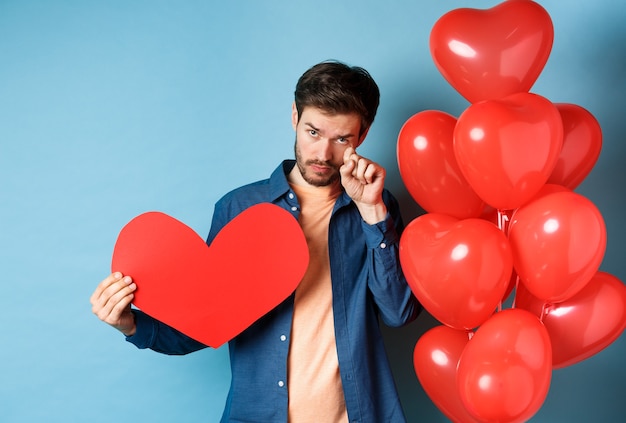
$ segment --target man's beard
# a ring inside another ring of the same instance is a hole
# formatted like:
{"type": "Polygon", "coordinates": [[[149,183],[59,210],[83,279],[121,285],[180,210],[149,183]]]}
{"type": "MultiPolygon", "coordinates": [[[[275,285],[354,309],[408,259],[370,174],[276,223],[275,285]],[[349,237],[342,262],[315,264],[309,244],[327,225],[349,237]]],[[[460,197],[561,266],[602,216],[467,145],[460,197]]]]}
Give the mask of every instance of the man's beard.
{"type": "Polygon", "coordinates": [[[324,162],[316,160],[310,160],[304,163],[296,141],[294,148],[296,160],[296,164],[304,180],[312,186],[323,187],[331,185],[339,179],[339,173],[336,166],[329,162],[324,162]],[[334,170],[329,176],[323,179],[317,174],[313,173],[313,175],[307,174],[306,169],[306,165],[317,165],[329,167],[334,170]]]}

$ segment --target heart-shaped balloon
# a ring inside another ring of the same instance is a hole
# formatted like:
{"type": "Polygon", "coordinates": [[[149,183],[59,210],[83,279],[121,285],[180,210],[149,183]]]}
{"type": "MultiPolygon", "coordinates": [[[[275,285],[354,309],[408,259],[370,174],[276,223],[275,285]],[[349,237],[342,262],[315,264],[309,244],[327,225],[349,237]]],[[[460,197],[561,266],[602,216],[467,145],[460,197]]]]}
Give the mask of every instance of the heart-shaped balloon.
{"type": "MultiPolygon", "coordinates": [[[[547,183],[540,188],[540,189],[527,204],[529,204],[546,195],[558,192],[571,192],[570,189],[558,184],[547,183]]],[[[515,213],[520,209],[515,209],[506,214],[506,229],[505,233],[509,236],[509,231],[510,223],[515,219],[515,213]]]]}
{"type": "Polygon", "coordinates": [[[494,208],[501,210],[513,210],[530,200],[548,180],[557,162],[563,141],[563,127],[560,115],[553,103],[541,96],[530,93],[518,93],[498,100],[489,100],[471,105],[459,117],[454,133],[454,149],[457,162],[463,174],[478,196],[494,208]]]}
{"type": "Polygon", "coordinates": [[[480,216],[486,204],[477,196],[464,177],[456,161],[453,148],[453,134],[456,123],[456,118],[444,112],[432,110],[417,113],[407,120],[401,129],[398,137],[397,150],[397,156],[400,174],[407,189],[415,201],[427,212],[446,214],[460,219],[480,216]]]}
{"type": "Polygon", "coordinates": [[[430,329],[419,338],[414,349],[414,368],[421,385],[430,398],[440,411],[453,421],[457,423],[479,423],[465,408],[460,398],[456,383],[457,367],[459,359],[469,340],[468,333],[445,326],[437,326],[430,329]]]}
{"type": "Polygon", "coordinates": [[[509,239],[513,253],[515,269],[521,281],[534,296],[546,302],[562,302],[580,291],[590,280],[597,271],[602,261],[606,247],[606,229],[603,218],[595,205],[582,195],[567,190],[553,192],[539,197],[521,207],[513,214],[509,229],[509,239]]]}
{"type": "Polygon", "coordinates": [[[438,69],[444,77],[464,98],[473,103],[483,100],[497,99],[519,92],[528,92],[542,71],[549,57],[553,42],[554,30],[549,14],[538,3],[528,0],[507,0],[492,8],[483,10],[466,8],[452,10],[441,17],[432,28],[430,35],[430,49],[431,55],[438,69]]]}
{"type": "Polygon", "coordinates": [[[309,260],[307,243],[297,220],[285,210],[266,202],[246,209],[223,228],[214,239],[210,247],[190,228],[181,222],[163,213],[151,212],[137,216],[122,229],[115,244],[111,269],[131,276],[137,285],[133,304],[148,314],[208,346],[216,348],[233,338],[285,299],[295,290],[306,270],[309,260]]]}
{"type": "Polygon", "coordinates": [[[491,316],[501,301],[507,288],[512,270],[512,254],[506,236],[492,223],[476,218],[460,220],[443,214],[428,213],[420,216],[409,223],[402,234],[400,241],[400,261],[410,287],[423,306],[439,321],[453,328],[467,330],[477,327],[491,316]]]}
{"type": "Polygon", "coordinates": [[[530,311],[538,317],[543,316],[542,320],[550,336],[552,345],[552,362],[553,368],[561,368],[575,364],[596,354],[608,346],[618,338],[626,328],[626,286],[616,277],[608,273],[600,271],[578,293],[561,303],[549,304],[535,297],[521,283],[516,293],[515,306],[530,311]]]}
{"type": "Polygon", "coordinates": [[[471,415],[484,422],[526,422],[537,412],[545,400],[550,386],[552,368],[551,363],[551,345],[547,330],[535,315],[523,309],[507,309],[497,313],[483,324],[468,343],[460,357],[457,372],[457,386],[463,404],[471,415]]]}
{"type": "Polygon", "coordinates": [[[565,103],[555,103],[561,116],[564,130],[562,148],[557,162],[548,181],[549,183],[560,184],[573,190],[580,184],[593,168],[600,154],[602,146],[602,132],[599,123],[590,112],[578,105],[565,103]]]}

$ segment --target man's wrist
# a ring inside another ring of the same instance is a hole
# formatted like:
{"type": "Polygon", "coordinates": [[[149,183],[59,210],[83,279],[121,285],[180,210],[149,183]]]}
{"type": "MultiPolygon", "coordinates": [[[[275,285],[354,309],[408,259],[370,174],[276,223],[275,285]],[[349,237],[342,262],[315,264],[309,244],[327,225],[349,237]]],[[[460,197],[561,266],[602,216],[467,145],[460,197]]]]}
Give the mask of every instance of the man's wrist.
{"type": "Polygon", "coordinates": [[[131,328],[127,329],[120,329],[121,332],[127,337],[133,336],[136,332],[136,325],[133,325],[131,328]]]}
{"type": "Polygon", "coordinates": [[[358,208],[363,220],[367,223],[371,225],[376,224],[386,219],[387,214],[387,210],[386,205],[382,202],[375,204],[371,205],[363,204],[357,204],[358,208]]]}

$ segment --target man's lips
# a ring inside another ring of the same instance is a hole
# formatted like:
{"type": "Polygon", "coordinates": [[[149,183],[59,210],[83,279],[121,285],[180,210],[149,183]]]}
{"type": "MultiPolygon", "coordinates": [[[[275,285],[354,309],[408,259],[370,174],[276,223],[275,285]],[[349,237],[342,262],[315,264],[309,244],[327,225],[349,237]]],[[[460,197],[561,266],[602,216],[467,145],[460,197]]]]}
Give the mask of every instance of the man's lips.
{"type": "Polygon", "coordinates": [[[322,165],[318,164],[310,164],[311,169],[316,173],[326,173],[332,170],[333,169],[329,166],[322,165]]]}

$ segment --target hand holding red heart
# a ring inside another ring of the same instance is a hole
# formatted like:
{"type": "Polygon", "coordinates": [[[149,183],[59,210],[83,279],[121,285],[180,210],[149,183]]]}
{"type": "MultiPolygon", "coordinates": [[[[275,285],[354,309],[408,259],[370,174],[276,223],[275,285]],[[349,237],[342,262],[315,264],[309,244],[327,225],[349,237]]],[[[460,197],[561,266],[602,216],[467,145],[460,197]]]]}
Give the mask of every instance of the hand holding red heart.
{"type": "Polygon", "coordinates": [[[101,320],[117,329],[127,336],[132,336],[135,332],[135,323],[134,316],[131,311],[131,303],[134,297],[134,293],[136,289],[136,285],[130,276],[125,276],[118,272],[114,272],[105,278],[98,286],[91,297],[92,311],[101,320]]]}
{"type": "Polygon", "coordinates": [[[210,247],[188,226],[162,213],[152,212],[143,214],[130,221],[121,231],[115,246],[112,263],[113,273],[100,284],[92,297],[93,310],[101,319],[130,336],[134,331],[134,322],[130,308],[130,302],[156,319],[205,344],[216,348],[233,338],[277,305],[293,292],[303,276],[308,264],[308,247],[300,226],[290,213],[272,204],[263,203],[250,207],[237,216],[218,233],[210,247]]]}

